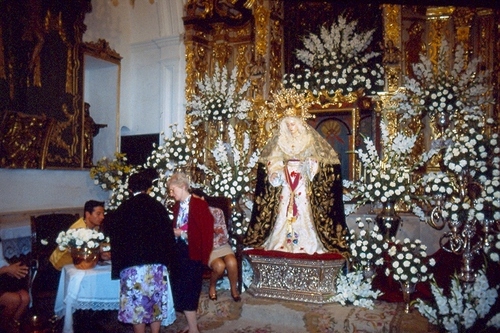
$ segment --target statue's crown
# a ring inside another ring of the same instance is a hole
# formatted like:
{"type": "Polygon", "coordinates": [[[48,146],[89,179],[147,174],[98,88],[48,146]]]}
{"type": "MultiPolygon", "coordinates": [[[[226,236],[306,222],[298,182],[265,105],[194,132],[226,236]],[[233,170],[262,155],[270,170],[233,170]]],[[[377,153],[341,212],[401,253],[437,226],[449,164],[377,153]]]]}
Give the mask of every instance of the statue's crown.
{"type": "Polygon", "coordinates": [[[273,94],[273,101],[265,103],[270,107],[272,112],[278,119],[284,117],[291,116],[300,118],[305,121],[306,119],[314,117],[308,110],[311,105],[306,99],[305,95],[300,93],[296,90],[292,88],[282,88],[273,94]]]}

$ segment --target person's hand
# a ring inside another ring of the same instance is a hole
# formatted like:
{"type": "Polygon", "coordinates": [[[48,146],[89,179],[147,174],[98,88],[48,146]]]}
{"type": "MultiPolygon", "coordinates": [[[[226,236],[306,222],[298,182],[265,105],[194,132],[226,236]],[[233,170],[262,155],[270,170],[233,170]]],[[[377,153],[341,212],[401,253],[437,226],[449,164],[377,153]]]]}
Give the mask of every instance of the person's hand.
{"type": "Polygon", "coordinates": [[[29,272],[29,268],[25,265],[20,262],[18,262],[8,266],[7,274],[15,278],[20,279],[24,278],[28,273],[29,272]]]}
{"type": "Polygon", "coordinates": [[[174,229],[174,233],[175,237],[181,237],[182,231],[182,229],[178,228],[174,228],[173,231],[174,229]]]}

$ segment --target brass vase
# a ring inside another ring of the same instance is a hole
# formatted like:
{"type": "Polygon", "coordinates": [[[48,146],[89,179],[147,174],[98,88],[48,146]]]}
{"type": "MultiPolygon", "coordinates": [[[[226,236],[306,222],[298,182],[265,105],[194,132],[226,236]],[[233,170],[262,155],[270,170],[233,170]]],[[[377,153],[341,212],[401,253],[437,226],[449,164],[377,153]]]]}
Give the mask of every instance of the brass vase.
{"type": "Polygon", "coordinates": [[[98,261],[99,257],[99,247],[95,248],[82,247],[78,248],[72,247],[71,250],[71,254],[73,261],[75,267],[79,269],[91,269],[95,267],[98,261]]]}

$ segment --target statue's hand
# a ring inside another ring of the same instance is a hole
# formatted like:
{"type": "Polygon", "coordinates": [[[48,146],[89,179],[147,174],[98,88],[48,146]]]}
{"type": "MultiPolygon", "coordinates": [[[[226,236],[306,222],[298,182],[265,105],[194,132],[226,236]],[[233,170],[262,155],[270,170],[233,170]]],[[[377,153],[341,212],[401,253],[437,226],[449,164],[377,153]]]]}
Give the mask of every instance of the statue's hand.
{"type": "Polygon", "coordinates": [[[317,160],[312,158],[308,158],[307,161],[307,172],[309,176],[310,180],[312,180],[317,173],[319,168],[319,165],[317,160]]]}
{"type": "Polygon", "coordinates": [[[281,176],[278,172],[274,172],[269,176],[269,180],[272,186],[276,187],[281,185],[283,182],[283,180],[281,176]]]}

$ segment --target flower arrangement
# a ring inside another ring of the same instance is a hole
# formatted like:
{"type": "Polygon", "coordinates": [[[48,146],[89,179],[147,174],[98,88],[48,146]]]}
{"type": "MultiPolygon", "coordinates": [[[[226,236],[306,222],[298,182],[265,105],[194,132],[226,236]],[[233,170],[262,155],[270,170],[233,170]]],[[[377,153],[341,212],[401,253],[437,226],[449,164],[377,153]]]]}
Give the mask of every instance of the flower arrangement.
{"type": "Polygon", "coordinates": [[[251,107],[251,102],[244,97],[250,85],[249,80],[240,86],[237,75],[239,70],[235,65],[229,77],[227,67],[220,68],[216,63],[213,76],[205,75],[204,79],[197,82],[198,91],[187,103],[187,107],[191,115],[194,116],[193,124],[195,125],[202,121],[219,121],[234,118],[245,119],[251,107]]]}
{"type": "Polygon", "coordinates": [[[441,206],[441,214],[443,219],[453,221],[470,221],[474,219],[481,221],[486,218],[500,220],[500,147],[498,147],[498,133],[492,133],[489,137],[485,134],[487,125],[495,124],[490,118],[485,123],[480,116],[473,114],[467,114],[460,120],[455,121],[453,128],[445,132],[445,141],[441,148],[443,172],[430,173],[421,178],[418,185],[422,187],[428,198],[435,199],[441,206]]]}
{"type": "Polygon", "coordinates": [[[490,245],[485,248],[485,252],[490,260],[497,263],[500,262],[500,233],[496,233],[495,235],[488,235],[488,241],[490,245]]]}
{"type": "Polygon", "coordinates": [[[154,149],[148,157],[144,167],[156,169],[162,177],[168,177],[176,168],[184,166],[191,162],[196,163],[193,154],[197,146],[197,138],[179,131],[177,128],[177,123],[170,126],[173,134],[169,137],[165,137],[163,145],[158,146],[154,145],[154,149]]]}
{"type": "Polygon", "coordinates": [[[403,89],[394,95],[393,99],[399,103],[398,110],[403,120],[428,115],[432,117],[439,113],[451,114],[456,112],[460,112],[464,109],[482,105],[491,102],[488,80],[490,72],[479,70],[480,58],[471,59],[467,64],[466,53],[462,45],[458,44],[453,55],[453,64],[448,69],[448,62],[440,59],[449,59],[450,52],[447,40],[442,40],[438,54],[439,60],[436,69],[433,61],[424,54],[420,54],[420,62],[413,65],[413,77],[405,77],[403,89]]]}
{"type": "Polygon", "coordinates": [[[113,160],[110,160],[106,157],[101,158],[97,163],[96,166],[92,167],[90,171],[90,177],[94,179],[95,185],[99,185],[102,189],[107,191],[112,190],[116,187],[119,182],[121,181],[131,172],[132,166],[127,163],[127,159],[126,154],[120,153],[115,153],[115,156],[113,160]]]}
{"type": "Polygon", "coordinates": [[[356,230],[352,229],[349,231],[350,255],[349,259],[355,268],[360,269],[366,268],[367,266],[374,265],[383,265],[384,261],[384,253],[388,250],[389,246],[384,237],[379,231],[379,227],[374,223],[373,223],[371,218],[366,218],[365,222],[367,223],[368,228],[365,228],[365,225],[360,217],[357,217],[356,222],[359,231],[356,234],[356,230]]]}
{"type": "Polygon", "coordinates": [[[362,271],[358,270],[344,274],[339,272],[336,281],[336,293],[333,297],[332,300],[339,303],[344,306],[349,304],[370,309],[374,308],[374,301],[383,293],[379,290],[372,290],[372,283],[373,277],[365,278],[362,271]]]}
{"type": "Polygon", "coordinates": [[[199,164],[200,169],[211,179],[210,185],[207,191],[212,195],[221,195],[232,199],[236,199],[247,193],[251,190],[251,183],[254,179],[253,170],[258,159],[260,151],[256,150],[250,155],[246,152],[250,152],[250,138],[248,133],[244,133],[242,142],[238,140],[233,126],[229,125],[228,130],[229,142],[225,143],[220,139],[218,139],[212,152],[215,162],[214,169],[205,164],[199,164]]]}
{"type": "MultiPolygon", "coordinates": [[[[208,180],[204,185],[200,184],[194,184],[195,187],[203,186],[208,195],[218,195],[233,199],[234,201],[247,198],[245,195],[253,190],[252,182],[255,180],[255,166],[260,154],[260,150],[256,149],[250,155],[250,138],[248,133],[243,133],[243,137],[240,141],[237,137],[233,126],[228,125],[228,142],[224,142],[220,139],[218,139],[212,152],[214,160],[214,165],[204,164],[198,164],[199,168],[205,175],[208,180]]],[[[233,213],[234,226],[238,233],[244,233],[241,219],[233,213]]]]}
{"type": "MultiPolygon", "coordinates": [[[[480,327],[475,327],[476,321],[487,317],[498,296],[498,286],[490,288],[488,280],[484,269],[477,271],[477,276],[473,284],[467,283],[461,284],[457,275],[452,278],[450,293],[445,293],[444,289],[439,287],[435,281],[431,284],[431,288],[434,299],[430,304],[420,299],[417,300],[415,306],[422,315],[428,319],[430,323],[450,333],[467,332],[477,332],[482,331],[480,327]]],[[[487,321],[486,327],[500,328],[500,314],[498,313],[487,321]]]]}
{"type": "Polygon", "coordinates": [[[307,90],[317,97],[325,91],[331,98],[338,92],[344,95],[363,89],[370,94],[372,94],[384,87],[384,70],[381,64],[379,52],[368,51],[373,39],[374,30],[360,33],[356,31],[358,22],[354,20],[347,22],[347,18],[341,15],[332,25],[329,30],[326,26],[321,26],[319,35],[311,33],[302,39],[305,49],[295,51],[297,59],[304,64],[306,68],[301,68],[300,64],[295,65],[294,74],[287,74],[284,78],[284,84],[287,88],[292,87],[300,91],[307,90]]]}
{"type": "Polygon", "coordinates": [[[407,282],[414,284],[420,281],[424,282],[428,280],[428,266],[434,266],[436,261],[432,258],[427,260],[426,246],[418,239],[412,242],[406,237],[403,241],[395,240],[395,243],[389,249],[388,253],[391,259],[391,266],[387,268],[385,272],[386,276],[392,275],[394,280],[402,283],[407,282]]]}
{"type": "Polygon", "coordinates": [[[81,228],[76,229],[69,229],[69,230],[60,232],[56,239],[56,243],[57,243],[60,250],[64,250],[70,248],[80,248],[85,247],[93,249],[100,247],[101,243],[109,243],[109,238],[105,237],[103,233],[93,229],[81,228]]]}
{"type": "Polygon", "coordinates": [[[356,181],[343,180],[344,188],[350,189],[349,195],[351,199],[356,200],[356,208],[367,203],[398,201],[406,203],[411,203],[412,199],[415,195],[416,189],[414,185],[410,183],[411,175],[428,160],[434,153],[434,151],[424,153],[419,161],[415,161],[411,153],[415,145],[417,135],[408,136],[400,132],[391,138],[385,123],[381,121],[381,135],[382,157],[380,157],[373,141],[369,138],[364,139],[366,150],[361,148],[356,151],[365,174],[356,181]]]}

